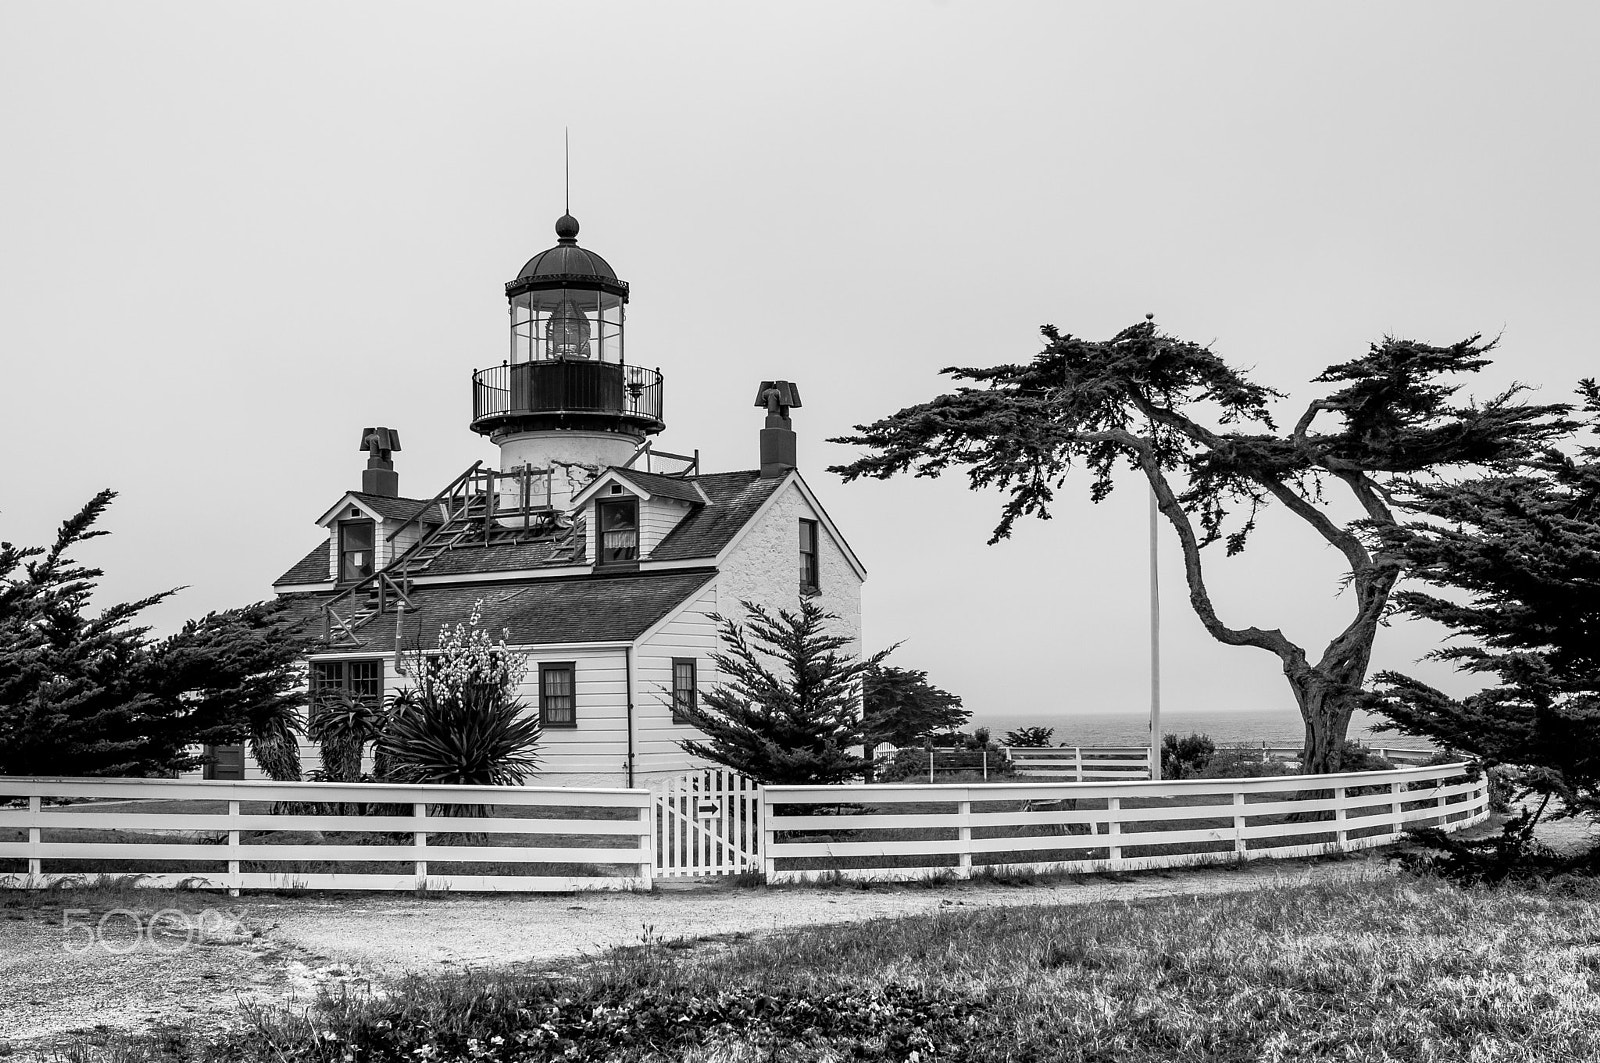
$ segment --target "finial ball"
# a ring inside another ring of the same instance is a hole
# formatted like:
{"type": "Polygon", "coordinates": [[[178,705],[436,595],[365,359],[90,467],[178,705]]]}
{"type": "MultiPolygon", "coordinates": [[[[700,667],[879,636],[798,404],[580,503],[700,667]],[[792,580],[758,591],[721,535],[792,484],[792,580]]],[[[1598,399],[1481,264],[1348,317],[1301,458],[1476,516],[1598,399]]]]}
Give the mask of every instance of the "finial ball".
{"type": "Polygon", "coordinates": [[[555,228],[556,235],[561,239],[574,239],[579,233],[579,222],[569,214],[564,214],[556,221],[555,228]]]}

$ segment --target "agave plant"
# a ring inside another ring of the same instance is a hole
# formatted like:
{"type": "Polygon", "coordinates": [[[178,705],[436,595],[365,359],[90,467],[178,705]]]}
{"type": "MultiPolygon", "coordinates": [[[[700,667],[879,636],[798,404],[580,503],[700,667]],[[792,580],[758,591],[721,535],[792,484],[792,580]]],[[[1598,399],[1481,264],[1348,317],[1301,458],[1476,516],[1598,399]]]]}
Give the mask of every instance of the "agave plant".
{"type": "Polygon", "coordinates": [[[383,716],[381,708],[370,700],[357,696],[345,689],[323,693],[314,700],[307,723],[307,736],[319,746],[322,763],[321,778],[327,781],[350,782],[360,781],[362,755],[366,744],[378,736],[383,716]]]}

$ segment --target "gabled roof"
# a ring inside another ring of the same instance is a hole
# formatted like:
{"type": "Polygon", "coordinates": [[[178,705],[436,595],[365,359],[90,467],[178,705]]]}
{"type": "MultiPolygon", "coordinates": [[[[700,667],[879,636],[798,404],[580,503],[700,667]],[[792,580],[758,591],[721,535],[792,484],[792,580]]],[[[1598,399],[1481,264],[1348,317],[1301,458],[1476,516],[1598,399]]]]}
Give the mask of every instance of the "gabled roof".
{"type": "Polygon", "coordinates": [[[607,485],[620,484],[643,496],[668,498],[698,505],[708,503],[708,497],[696,487],[693,479],[655,474],[623,467],[610,467],[574,495],[571,502],[574,507],[582,506],[602,492],[607,485]]]}
{"type": "MultiPolygon", "coordinates": [[[[315,522],[326,525],[341,509],[355,503],[378,518],[388,521],[407,521],[430,505],[430,500],[423,500],[370,494],[350,490],[315,522]]],[[[441,522],[438,508],[434,506],[434,511],[424,515],[423,519],[435,523],[441,522]]]]}
{"type": "MultiPolygon", "coordinates": [[[[409,595],[415,608],[404,613],[400,649],[437,647],[440,630],[467,621],[477,603],[482,602],[481,628],[498,638],[503,629],[509,645],[585,644],[632,641],[700,591],[716,576],[710,568],[610,577],[561,578],[527,582],[417,587],[409,595]]],[[[360,652],[386,653],[395,651],[396,620],[386,613],[359,629],[360,652]]],[[[291,608],[312,632],[321,631],[321,605],[328,595],[292,595],[291,608]]]]}
{"type": "Polygon", "coordinates": [[[707,496],[696,488],[694,479],[669,476],[630,469],[614,469],[615,474],[620,478],[636,486],[650,496],[668,498],[698,504],[708,501],[707,496]]]}
{"type": "Polygon", "coordinates": [[[650,560],[676,560],[694,558],[714,558],[754,516],[782,481],[782,477],[762,477],[758,470],[697,476],[694,480],[710,500],[708,504],[692,511],[670,531],[651,553],[650,560]]]}

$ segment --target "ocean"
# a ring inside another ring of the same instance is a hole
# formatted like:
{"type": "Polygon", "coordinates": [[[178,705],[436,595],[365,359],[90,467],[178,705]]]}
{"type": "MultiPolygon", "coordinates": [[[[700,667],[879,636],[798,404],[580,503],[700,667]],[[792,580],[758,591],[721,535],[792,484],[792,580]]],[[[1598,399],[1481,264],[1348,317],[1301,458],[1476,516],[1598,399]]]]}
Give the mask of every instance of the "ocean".
{"type": "MultiPolygon", "coordinates": [[[[1034,726],[1053,727],[1053,744],[1086,746],[1141,745],[1148,741],[1149,723],[1147,714],[1131,713],[1063,713],[1032,714],[976,713],[963,730],[989,726],[993,740],[1002,741],[1006,731],[1034,726]]],[[[1177,710],[1162,712],[1163,733],[1185,735],[1196,732],[1206,734],[1219,746],[1241,743],[1277,745],[1300,745],[1304,739],[1304,726],[1297,712],[1247,711],[1186,712],[1177,710]]],[[[1374,745],[1421,746],[1427,743],[1391,732],[1376,735],[1371,729],[1378,719],[1359,712],[1349,728],[1349,737],[1374,745]]]]}

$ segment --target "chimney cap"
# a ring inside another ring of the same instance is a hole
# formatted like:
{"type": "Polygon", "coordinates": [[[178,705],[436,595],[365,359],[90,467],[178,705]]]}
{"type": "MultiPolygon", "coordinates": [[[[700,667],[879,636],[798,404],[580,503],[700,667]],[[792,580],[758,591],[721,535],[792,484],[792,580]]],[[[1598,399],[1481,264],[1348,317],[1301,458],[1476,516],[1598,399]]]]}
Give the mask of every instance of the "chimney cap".
{"type": "Polygon", "coordinates": [[[385,427],[368,427],[363,430],[362,438],[358,449],[362,451],[397,451],[402,450],[398,431],[385,427]]]}
{"type": "Polygon", "coordinates": [[[753,406],[767,406],[770,412],[786,411],[790,408],[797,408],[802,406],[798,387],[791,382],[783,380],[761,382],[753,406]]]}

